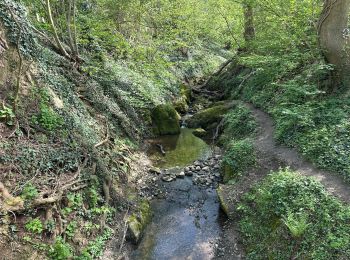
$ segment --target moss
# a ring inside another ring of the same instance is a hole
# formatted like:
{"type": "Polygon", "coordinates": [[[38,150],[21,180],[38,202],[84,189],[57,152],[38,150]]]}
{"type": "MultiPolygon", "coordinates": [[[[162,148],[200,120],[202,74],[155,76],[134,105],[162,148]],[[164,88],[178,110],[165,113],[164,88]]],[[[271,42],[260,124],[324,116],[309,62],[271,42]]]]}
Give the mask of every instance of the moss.
{"type": "Polygon", "coordinates": [[[197,137],[202,138],[206,136],[207,135],[207,131],[201,128],[198,128],[196,129],[192,132],[194,136],[195,135],[197,137]]]}
{"type": "Polygon", "coordinates": [[[183,84],[181,84],[180,87],[180,95],[186,97],[188,103],[191,99],[192,95],[192,91],[190,87],[190,86],[183,84]]]}
{"type": "Polygon", "coordinates": [[[191,128],[197,128],[201,127],[205,129],[210,125],[214,123],[216,123],[222,120],[223,116],[227,113],[232,106],[232,105],[233,104],[230,103],[226,104],[220,104],[220,105],[208,108],[201,111],[196,114],[188,120],[188,126],[191,128]]]}
{"type": "Polygon", "coordinates": [[[178,113],[183,114],[187,113],[189,109],[188,101],[187,100],[186,96],[181,96],[181,97],[177,99],[174,103],[174,107],[178,113]]]}
{"type": "Polygon", "coordinates": [[[217,192],[220,205],[221,209],[223,210],[226,215],[228,215],[228,205],[226,203],[224,196],[223,190],[221,185],[217,188],[217,192]]]}
{"type": "Polygon", "coordinates": [[[147,225],[150,221],[152,216],[152,213],[150,205],[148,201],[145,200],[140,203],[137,211],[129,217],[128,222],[128,239],[132,241],[133,243],[137,244],[142,236],[145,229],[147,225]]]}
{"type": "Polygon", "coordinates": [[[170,104],[162,104],[164,105],[159,105],[153,109],[152,114],[152,120],[154,128],[154,133],[158,135],[170,135],[179,134],[180,132],[180,126],[179,121],[180,117],[173,106],[170,104]]]}

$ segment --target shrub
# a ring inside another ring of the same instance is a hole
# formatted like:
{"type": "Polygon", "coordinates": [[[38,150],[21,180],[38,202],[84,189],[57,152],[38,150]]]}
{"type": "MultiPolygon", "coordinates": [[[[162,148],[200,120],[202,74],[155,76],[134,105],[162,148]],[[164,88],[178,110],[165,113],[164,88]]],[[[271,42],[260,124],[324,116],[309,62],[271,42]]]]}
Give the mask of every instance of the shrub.
{"type": "Polygon", "coordinates": [[[305,177],[286,169],[270,175],[250,192],[244,195],[242,202],[238,208],[241,215],[240,228],[247,250],[247,259],[290,259],[294,257],[301,259],[348,259],[350,255],[350,208],[328,194],[320,183],[311,178],[305,177]]]}
{"type": "Polygon", "coordinates": [[[246,170],[255,165],[256,159],[254,148],[252,141],[249,139],[245,139],[237,141],[233,141],[228,145],[227,150],[223,159],[224,173],[224,181],[226,182],[230,180],[243,174],[246,170]]]}
{"type": "Polygon", "coordinates": [[[39,218],[35,218],[26,223],[25,227],[28,231],[33,233],[36,234],[41,234],[44,229],[44,227],[40,219],[39,218]]]}

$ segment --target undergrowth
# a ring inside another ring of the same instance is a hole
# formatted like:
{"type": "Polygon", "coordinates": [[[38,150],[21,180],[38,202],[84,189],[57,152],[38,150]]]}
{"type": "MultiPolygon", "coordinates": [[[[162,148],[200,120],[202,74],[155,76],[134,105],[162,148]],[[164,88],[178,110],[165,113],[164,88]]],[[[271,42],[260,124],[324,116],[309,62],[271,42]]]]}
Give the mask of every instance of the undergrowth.
{"type": "Polygon", "coordinates": [[[245,194],[238,208],[241,219],[239,224],[244,243],[247,249],[247,259],[348,259],[350,255],[350,208],[340,202],[334,197],[328,194],[320,183],[311,178],[305,177],[286,168],[270,175],[261,183],[257,184],[249,193],[245,194]]]}

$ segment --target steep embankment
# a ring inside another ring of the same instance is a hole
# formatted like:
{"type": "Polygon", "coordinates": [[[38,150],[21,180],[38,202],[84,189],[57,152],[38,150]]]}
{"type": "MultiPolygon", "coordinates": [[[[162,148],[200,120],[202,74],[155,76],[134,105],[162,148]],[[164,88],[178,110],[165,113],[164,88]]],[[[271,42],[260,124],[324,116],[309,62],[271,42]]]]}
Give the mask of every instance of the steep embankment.
{"type": "MultiPolygon", "coordinates": [[[[183,78],[195,81],[225,59],[215,53],[210,61],[203,59],[208,53],[205,49],[193,51],[191,61],[181,57],[181,68],[176,65],[163,68],[161,75],[151,75],[135,68],[133,61],[118,60],[102,49],[98,52],[80,49],[84,62],[75,63],[60,55],[46,35],[35,30],[24,7],[14,1],[0,1],[0,103],[0,241],[0,250],[6,259],[22,259],[31,257],[61,259],[76,257],[87,259],[96,258],[102,255],[106,243],[113,237],[114,258],[121,256],[125,248],[125,234],[125,223],[131,218],[136,226],[143,222],[143,215],[149,216],[147,199],[140,195],[142,178],[149,167],[139,149],[144,137],[152,135],[152,124],[151,111],[159,104],[173,102],[181,93],[180,85],[183,78]],[[18,99],[14,98],[18,87],[18,99]],[[9,249],[8,244],[14,245],[9,249]]],[[[174,52],[173,60],[182,55],[174,52]]]]}

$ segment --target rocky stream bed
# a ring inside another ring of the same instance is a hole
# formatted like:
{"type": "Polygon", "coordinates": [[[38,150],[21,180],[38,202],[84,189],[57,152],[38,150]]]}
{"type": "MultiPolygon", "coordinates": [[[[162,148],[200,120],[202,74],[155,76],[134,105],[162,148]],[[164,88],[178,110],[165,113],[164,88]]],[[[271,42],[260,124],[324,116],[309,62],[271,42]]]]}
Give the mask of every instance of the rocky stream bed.
{"type": "Polygon", "coordinates": [[[227,256],[227,259],[240,259],[239,253],[231,252],[229,256],[220,245],[227,216],[220,209],[220,205],[216,190],[221,180],[221,166],[222,154],[219,148],[208,145],[201,139],[193,135],[191,129],[183,128],[179,136],[164,136],[151,141],[149,156],[153,161],[155,166],[149,170],[150,176],[147,185],[144,185],[140,191],[140,195],[151,200],[151,207],[153,214],[153,218],[146,228],[137,248],[131,255],[131,259],[140,260],[186,259],[199,260],[214,259],[223,255],[227,256]],[[161,144],[166,153],[162,154],[156,144],[161,144]]]}

